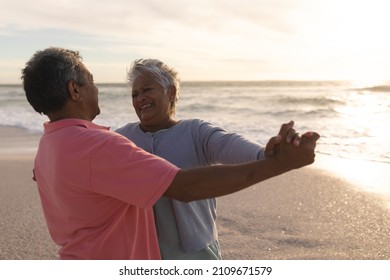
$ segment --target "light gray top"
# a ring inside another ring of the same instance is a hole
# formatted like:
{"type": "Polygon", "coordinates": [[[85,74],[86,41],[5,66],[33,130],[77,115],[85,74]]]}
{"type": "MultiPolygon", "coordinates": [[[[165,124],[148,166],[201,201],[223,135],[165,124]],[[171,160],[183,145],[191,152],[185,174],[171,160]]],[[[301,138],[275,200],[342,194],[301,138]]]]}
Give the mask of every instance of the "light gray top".
{"type": "MultiPolygon", "coordinates": [[[[198,119],[180,121],[171,128],[161,130],[155,133],[143,132],[140,128],[139,123],[129,123],[116,131],[128,138],[138,146],[149,152],[165,159],[182,169],[188,169],[216,164],[231,164],[247,162],[262,159],[264,150],[262,146],[246,139],[237,133],[228,133],[224,130],[198,119]]],[[[216,200],[213,198],[186,203],[162,197],[154,207],[155,211],[156,224],[162,257],[172,254],[170,247],[179,245],[184,253],[194,253],[211,245],[217,240],[216,217],[216,200]],[[174,211],[167,211],[170,207],[174,211]],[[171,225],[176,223],[177,227],[171,225]]]]}

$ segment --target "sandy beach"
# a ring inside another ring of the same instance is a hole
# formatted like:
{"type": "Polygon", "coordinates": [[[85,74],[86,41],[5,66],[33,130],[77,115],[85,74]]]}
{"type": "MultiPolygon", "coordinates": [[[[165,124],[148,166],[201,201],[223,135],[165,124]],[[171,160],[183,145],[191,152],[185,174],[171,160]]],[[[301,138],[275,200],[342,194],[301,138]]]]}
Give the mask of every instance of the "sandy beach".
{"type": "MultiPolygon", "coordinates": [[[[388,195],[367,191],[359,187],[356,182],[339,173],[321,168],[316,164],[282,175],[229,196],[218,198],[218,225],[223,256],[226,259],[299,259],[328,259],[333,260],[390,259],[390,207],[388,195]]],[[[20,129],[0,127],[0,154],[0,208],[1,214],[0,259],[42,259],[57,259],[57,247],[51,240],[46,227],[35,182],[31,180],[34,152],[40,135],[31,135],[20,129]]],[[[389,182],[390,167],[384,164],[381,170],[382,182],[389,182]]],[[[369,177],[376,173],[367,173],[365,178],[369,177]]]]}
{"type": "Polygon", "coordinates": [[[309,259],[341,260],[390,259],[390,214],[388,204],[388,197],[362,191],[347,181],[324,171],[311,167],[306,167],[269,180],[236,194],[220,198],[218,207],[219,219],[219,233],[224,259],[275,259],[279,260],[292,259],[304,260],[309,259]]]}

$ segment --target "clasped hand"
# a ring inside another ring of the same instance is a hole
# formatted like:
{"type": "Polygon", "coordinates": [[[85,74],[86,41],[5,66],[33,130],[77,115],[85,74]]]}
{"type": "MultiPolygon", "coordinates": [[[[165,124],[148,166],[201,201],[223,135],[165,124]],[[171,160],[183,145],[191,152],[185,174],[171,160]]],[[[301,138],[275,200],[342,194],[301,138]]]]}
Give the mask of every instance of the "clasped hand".
{"type": "Polygon", "coordinates": [[[295,122],[291,121],[282,125],[277,136],[272,137],[267,144],[264,151],[265,158],[274,158],[279,161],[281,165],[288,169],[295,169],[314,163],[316,143],[320,136],[318,133],[309,131],[300,136],[293,127],[295,122]]]}

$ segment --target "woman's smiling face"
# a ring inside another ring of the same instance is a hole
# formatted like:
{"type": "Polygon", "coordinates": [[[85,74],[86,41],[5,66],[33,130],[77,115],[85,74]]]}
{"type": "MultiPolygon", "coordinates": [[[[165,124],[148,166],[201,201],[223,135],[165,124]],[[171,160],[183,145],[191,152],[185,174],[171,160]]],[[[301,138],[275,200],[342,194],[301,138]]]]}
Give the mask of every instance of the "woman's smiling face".
{"type": "Polygon", "coordinates": [[[174,97],[173,91],[168,89],[166,93],[163,86],[158,83],[154,75],[150,73],[144,73],[138,76],[134,81],[132,85],[132,102],[136,113],[141,122],[142,128],[148,131],[153,132],[166,127],[167,122],[169,122],[171,117],[171,108],[174,97]]]}

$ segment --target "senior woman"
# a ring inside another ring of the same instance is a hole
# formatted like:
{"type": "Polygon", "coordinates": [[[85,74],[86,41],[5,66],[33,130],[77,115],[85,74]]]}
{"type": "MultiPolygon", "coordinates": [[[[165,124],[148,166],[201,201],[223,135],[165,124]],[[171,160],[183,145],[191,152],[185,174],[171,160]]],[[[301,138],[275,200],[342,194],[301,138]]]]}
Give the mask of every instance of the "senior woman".
{"type": "MultiPolygon", "coordinates": [[[[235,133],[229,133],[222,129],[202,120],[197,119],[179,120],[174,119],[176,104],[178,100],[180,84],[177,72],[159,60],[153,59],[140,59],[133,62],[128,72],[128,81],[132,91],[132,101],[134,109],[140,121],[135,123],[130,123],[118,129],[117,132],[132,140],[136,145],[151,153],[161,157],[181,168],[185,169],[222,163],[231,164],[247,162],[262,159],[264,155],[271,156],[280,138],[278,136],[271,138],[266,147],[250,141],[235,133]]],[[[162,259],[221,259],[221,254],[218,238],[216,223],[216,199],[208,199],[185,203],[163,197],[154,206],[155,219],[162,259]]],[[[299,145],[300,138],[292,128],[286,141],[299,145]]]]}

